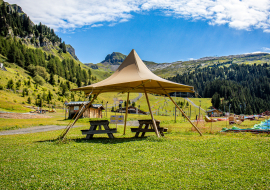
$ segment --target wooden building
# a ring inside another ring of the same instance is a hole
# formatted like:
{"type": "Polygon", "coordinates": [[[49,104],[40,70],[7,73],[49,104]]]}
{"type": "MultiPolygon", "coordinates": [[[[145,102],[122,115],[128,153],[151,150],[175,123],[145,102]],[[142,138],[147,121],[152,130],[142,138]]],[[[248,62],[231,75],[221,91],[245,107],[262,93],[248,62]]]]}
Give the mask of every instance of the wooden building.
{"type": "Polygon", "coordinates": [[[223,112],[219,110],[215,109],[212,109],[207,111],[206,112],[209,117],[213,116],[211,117],[219,117],[223,115],[223,112]]]}
{"type": "Polygon", "coordinates": [[[3,63],[0,63],[0,70],[7,71],[6,68],[5,68],[3,63]]]}
{"type": "MultiPolygon", "coordinates": [[[[93,104],[86,110],[85,111],[82,116],[84,118],[102,118],[102,110],[105,110],[102,104],[93,104]]],[[[65,105],[68,107],[68,118],[71,119],[74,117],[74,116],[79,110],[82,105],[82,104],[87,103],[83,101],[79,101],[77,102],[70,102],[65,105]]]]}
{"type": "MultiPolygon", "coordinates": [[[[133,114],[138,114],[136,113],[141,114],[147,115],[147,113],[133,106],[129,106],[128,109],[128,113],[133,114]]],[[[122,107],[124,108],[117,109],[116,112],[123,113],[127,112],[126,111],[126,107],[122,107]]]]}

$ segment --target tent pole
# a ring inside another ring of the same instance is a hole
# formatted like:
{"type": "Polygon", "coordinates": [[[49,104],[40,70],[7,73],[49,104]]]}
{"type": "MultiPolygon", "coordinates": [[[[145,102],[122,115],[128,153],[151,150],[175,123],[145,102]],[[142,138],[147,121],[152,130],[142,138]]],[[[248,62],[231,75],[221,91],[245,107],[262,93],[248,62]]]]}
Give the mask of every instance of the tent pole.
{"type": "Polygon", "coordinates": [[[149,109],[151,116],[154,128],[156,134],[159,139],[160,137],[160,135],[157,128],[156,122],[153,116],[149,101],[147,93],[145,89],[145,87],[143,84],[144,90],[144,91],[146,98],[149,109]]]}
{"type": "Polygon", "coordinates": [[[197,131],[202,137],[202,134],[198,128],[196,127],[186,115],[183,111],[174,101],[171,97],[160,84],[159,81],[158,83],[163,90],[170,99],[180,111],[184,116],[197,131]]]}
{"type": "Polygon", "coordinates": [[[85,104],[85,108],[82,110],[81,111],[75,118],[72,124],[67,126],[66,128],[60,136],[60,139],[64,139],[67,134],[69,131],[74,125],[80,117],[88,107],[90,107],[93,102],[97,97],[100,93],[101,91],[97,94],[96,94],[94,98],[86,105],[85,104]]]}
{"type": "Polygon", "coordinates": [[[127,97],[126,107],[125,120],[124,127],[124,131],[123,135],[125,135],[126,129],[126,125],[128,113],[128,109],[129,99],[129,93],[131,92],[128,92],[127,97]]]}

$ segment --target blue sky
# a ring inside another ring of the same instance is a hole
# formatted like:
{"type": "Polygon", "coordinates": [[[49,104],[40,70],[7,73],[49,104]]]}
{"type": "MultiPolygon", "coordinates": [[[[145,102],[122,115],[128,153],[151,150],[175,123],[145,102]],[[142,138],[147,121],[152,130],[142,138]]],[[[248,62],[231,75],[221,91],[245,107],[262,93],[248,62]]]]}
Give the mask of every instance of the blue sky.
{"type": "Polygon", "coordinates": [[[270,3],[268,0],[233,0],[226,2],[222,1],[202,0],[190,0],[176,1],[172,0],[128,1],[115,0],[99,1],[93,0],[89,1],[85,0],[78,1],[70,0],[60,0],[56,2],[51,0],[44,1],[40,0],[8,0],[9,3],[15,3],[21,6],[23,10],[36,24],[41,22],[55,29],[57,34],[68,44],[73,46],[80,61],[84,63],[97,63],[103,61],[106,55],[115,52],[120,52],[127,55],[134,48],[143,60],[152,61],[159,63],[193,59],[209,56],[218,56],[257,52],[270,52],[270,21],[269,17],[270,3]]]}

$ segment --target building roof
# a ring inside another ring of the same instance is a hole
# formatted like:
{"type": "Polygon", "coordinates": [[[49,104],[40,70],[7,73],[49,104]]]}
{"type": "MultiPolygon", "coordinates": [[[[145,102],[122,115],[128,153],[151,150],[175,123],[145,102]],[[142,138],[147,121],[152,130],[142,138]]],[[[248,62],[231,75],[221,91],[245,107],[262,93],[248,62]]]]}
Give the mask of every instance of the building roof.
{"type": "MultiPolygon", "coordinates": [[[[90,102],[88,101],[78,101],[76,102],[70,102],[65,105],[68,106],[79,106],[85,103],[86,104],[90,102]]],[[[103,105],[101,104],[93,104],[89,107],[96,108],[100,108],[104,109],[103,105]]]]}
{"type": "Polygon", "coordinates": [[[6,68],[5,68],[3,63],[0,63],[0,70],[7,71],[6,68]]]}
{"type": "Polygon", "coordinates": [[[222,114],[222,111],[216,109],[213,109],[206,111],[207,113],[212,112],[221,112],[222,114]]]}

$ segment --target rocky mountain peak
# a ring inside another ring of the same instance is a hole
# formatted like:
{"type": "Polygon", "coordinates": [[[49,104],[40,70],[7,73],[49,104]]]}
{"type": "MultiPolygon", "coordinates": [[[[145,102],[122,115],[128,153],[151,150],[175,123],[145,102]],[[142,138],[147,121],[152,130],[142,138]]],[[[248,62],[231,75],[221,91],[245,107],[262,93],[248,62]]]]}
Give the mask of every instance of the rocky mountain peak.
{"type": "Polygon", "coordinates": [[[120,65],[124,60],[127,56],[121,53],[117,52],[113,52],[112,54],[108,54],[105,58],[106,59],[101,62],[101,63],[105,64],[114,65],[120,65]]]}

